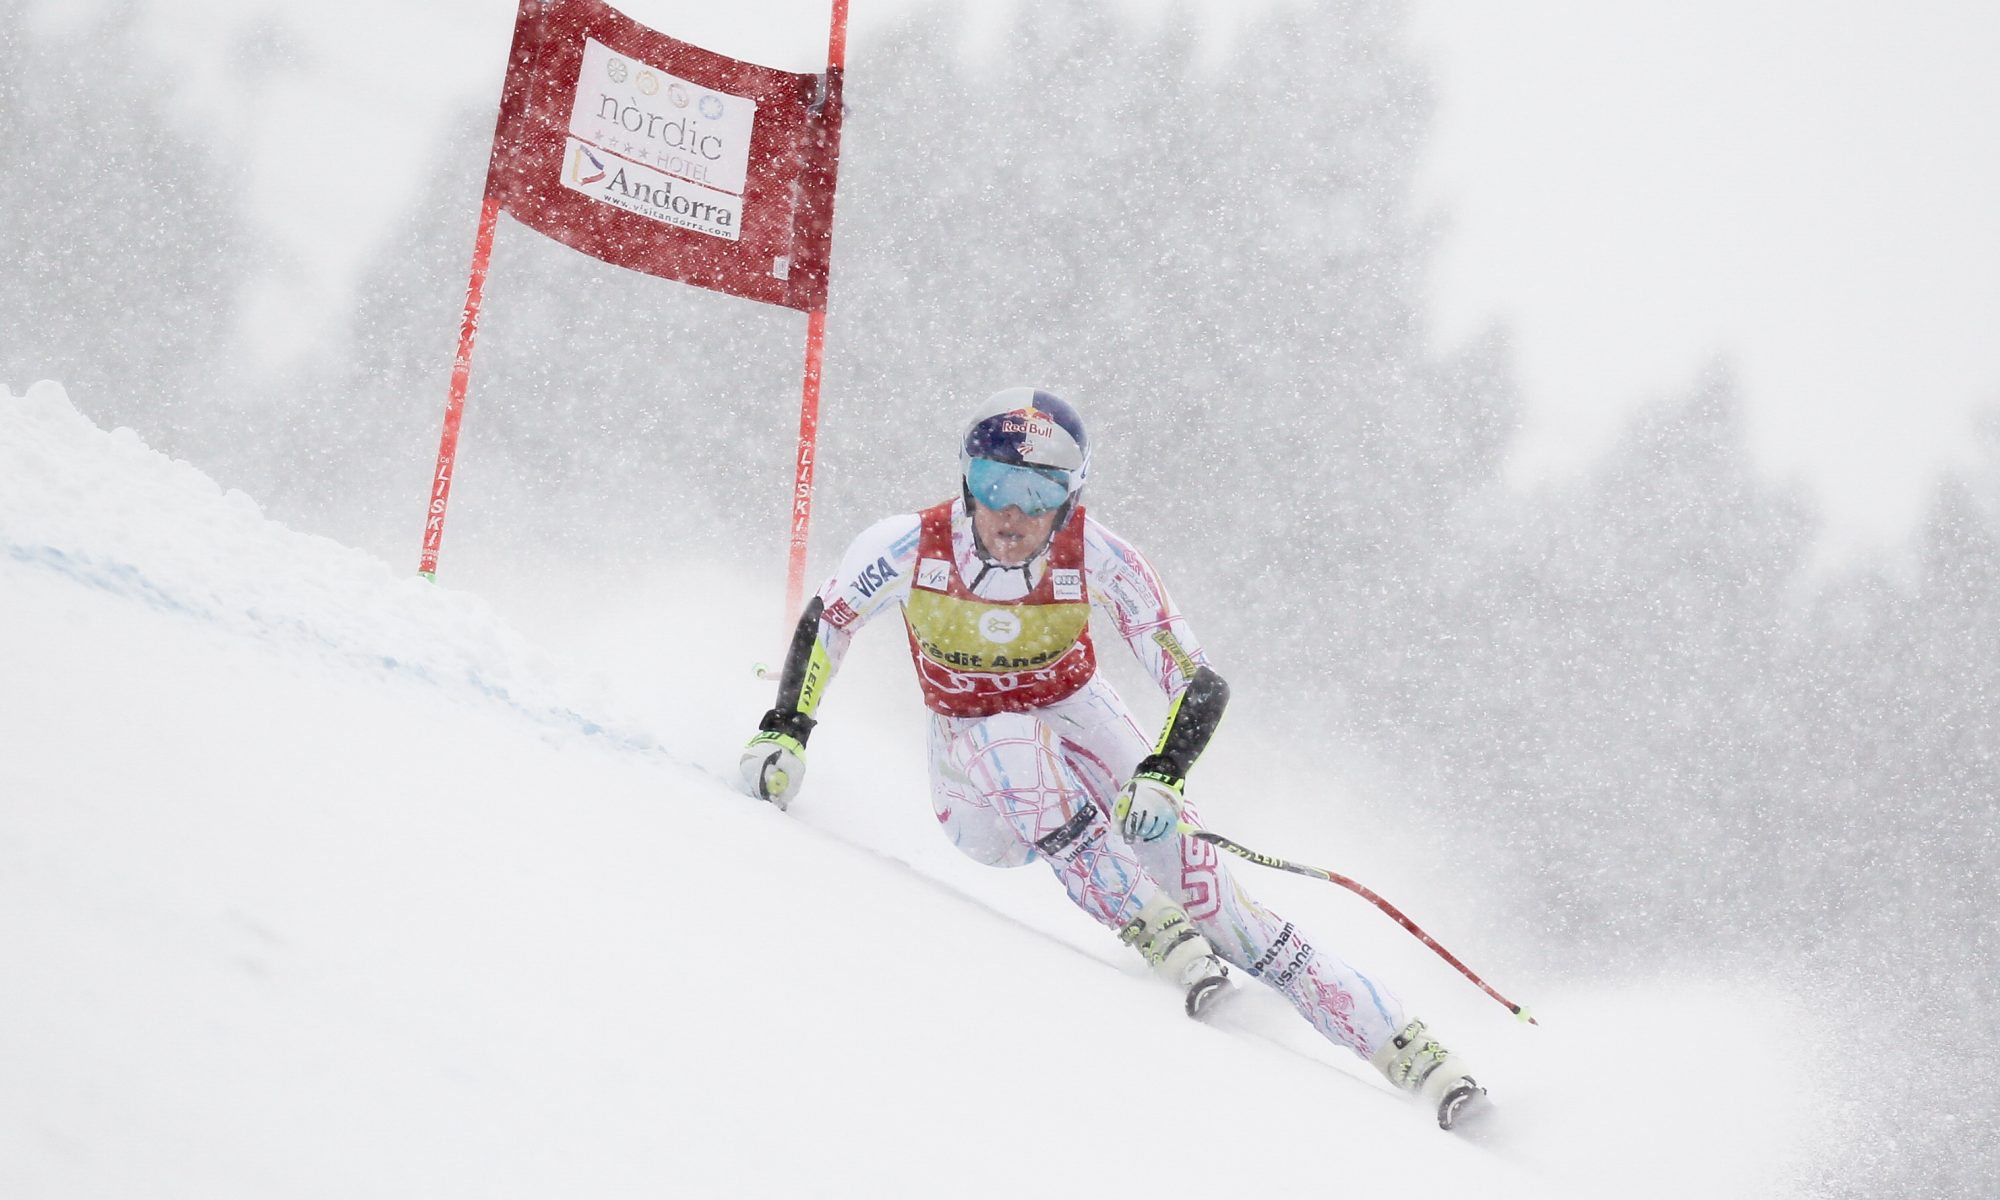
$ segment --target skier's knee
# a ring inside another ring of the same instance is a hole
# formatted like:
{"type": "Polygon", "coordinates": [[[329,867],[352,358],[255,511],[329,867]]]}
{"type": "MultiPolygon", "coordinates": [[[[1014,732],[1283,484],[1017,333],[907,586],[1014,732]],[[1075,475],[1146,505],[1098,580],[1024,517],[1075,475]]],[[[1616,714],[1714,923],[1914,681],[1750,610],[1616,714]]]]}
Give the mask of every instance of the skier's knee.
{"type": "Polygon", "coordinates": [[[1037,856],[1036,848],[1028,844],[1010,827],[997,819],[986,822],[947,823],[945,831],[960,852],[983,865],[999,868],[1016,868],[1032,862],[1037,856]]]}

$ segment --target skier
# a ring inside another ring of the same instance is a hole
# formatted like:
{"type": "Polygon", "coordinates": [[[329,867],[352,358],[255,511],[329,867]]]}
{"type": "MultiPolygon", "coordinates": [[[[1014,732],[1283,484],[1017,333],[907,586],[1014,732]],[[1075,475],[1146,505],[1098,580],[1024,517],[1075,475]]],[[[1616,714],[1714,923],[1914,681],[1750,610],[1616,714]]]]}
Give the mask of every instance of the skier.
{"type": "Polygon", "coordinates": [[[1230,989],[1224,960],[1279,991],[1321,1035],[1367,1059],[1397,1087],[1426,1101],[1446,1129],[1483,1089],[1393,995],[1246,895],[1210,845],[1181,831],[1199,818],[1184,794],[1185,778],[1214,733],[1229,691],[1140,553],[1088,516],[1081,502],[1091,455],[1083,425],[1072,405],[1047,392],[1019,386],[997,393],[976,411],[961,440],[959,495],[925,510],[884,519],[861,534],[800,618],[782,673],[778,698],[742,754],[746,790],[784,809],[799,792],[817,706],[859,627],[900,605],[925,703],[932,713],[929,739],[933,808],[944,832],[962,852],[989,866],[1014,867],[1044,858],[1078,908],[1140,951],[1153,968],[1183,989],[1187,1014],[1203,1017],[1230,989]],[[1088,622],[1093,609],[1107,616],[1172,704],[1162,733],[1150,744],[1114,687],[1098,673],[1088,622]]]}

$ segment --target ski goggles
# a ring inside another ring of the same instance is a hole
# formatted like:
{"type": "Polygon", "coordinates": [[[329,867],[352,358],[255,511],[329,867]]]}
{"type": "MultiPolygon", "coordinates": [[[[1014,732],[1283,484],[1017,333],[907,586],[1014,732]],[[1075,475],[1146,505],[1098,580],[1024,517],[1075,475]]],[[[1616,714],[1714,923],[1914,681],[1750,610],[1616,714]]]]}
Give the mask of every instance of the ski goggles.
{"type": "Polygon", "coordinates": [[[1028,516],[1038,516],[1060,507],[1069,499],[1069,473],[1055,468],[1041,468],[1004,463],[975,457],[967,462],[965,481],[972,498],[982,506],[996,511],[1011,507],[1028,516]]]}

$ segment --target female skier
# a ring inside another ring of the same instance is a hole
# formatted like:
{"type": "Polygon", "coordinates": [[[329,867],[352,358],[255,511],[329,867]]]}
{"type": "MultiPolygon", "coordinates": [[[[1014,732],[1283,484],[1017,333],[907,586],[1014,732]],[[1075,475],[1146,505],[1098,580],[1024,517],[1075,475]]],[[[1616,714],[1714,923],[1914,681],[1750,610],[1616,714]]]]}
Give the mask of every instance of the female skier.
{"type": "Polygon", "coordinates": [[[1183,991],[1187,1013],[1200,1018],[1230,989],[1225,961],[1279,991],[1321,1035],[1367,1059],[1396,1086],[1423,1099],[1445,1129],[1484,1091],[1392,994],[1246,895],[1211,845],[1182,832],[1199,820],[1184,794],[1186,777],[1216,728],[1229,692],[1143,556],[1087,515],[1081,501],[1090,461],[1089,441],[1074,407],[1048,392],[1022,387],[999,392],[977,410],[960,440],[960,494],[921,512],[890,517],[863,531],[801,616],[781,677],[779,696],[741,758],[749,793],[784,808],[799,793],[816,709],[855,632],[874,617],[900,606],[924,702],[932,713],[929,743],[933,806],[942,829],[960,850],[982,863],[1009,868],[1044,859],[1079,909],[1127,942],[1183,991]],[[1171,703],[1164,730],[1150,743],[1112,685],[1099,675],[1088,622],[1093,609],[1106,616],[1171,703]]]}

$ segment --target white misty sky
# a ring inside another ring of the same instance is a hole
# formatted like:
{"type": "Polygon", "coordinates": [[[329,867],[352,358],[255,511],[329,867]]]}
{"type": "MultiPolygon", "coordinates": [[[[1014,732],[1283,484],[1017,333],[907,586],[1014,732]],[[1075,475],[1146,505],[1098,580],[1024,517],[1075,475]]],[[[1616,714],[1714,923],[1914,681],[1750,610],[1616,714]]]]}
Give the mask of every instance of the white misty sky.
{"type": "Polygon", "coordinates": [[[1748,394],[1753,448],[1765,466],[1808,482],[1828,500],[1845,540],[1877,539],[1918,517],[1937,467],[1966,453],[1977,410],[2000,410],[2000,146],[1991,133],[2000,111],[2000,24],[1990,0],[1679,0],[1664,6],[1561,0],[1416,0],[1415,40],[1433,67],[1440,106],[1422,192],[1448,219],[1431,300],[1443,336],[1461,335],[1500,313],[1511,323],[1534,424],[1522,455],[1524,469],[1559,467],[1598,442],[1632,403],[1686,380],[1715,353],[1727,354],[1748,394]]]}
{"type": "MultiPolygon", "coordinates": [[[[1570,0],[1413,0],[1412,45],[1431,69],[1439,103],[1418,198],[1444,221],[1431,281],[1431,316],[1445,345],[1502,318],[1512,331],[1530,423],[1515,465],[1523,481],[1560,474],[1603,444],[1637,403],[1682,389],[1709,358],[1726,354],[1748,394],[1753,451],[1764,466],[1809,484],[1830,504],[1838,542],[1863,543],[1896,534],[1918,515],[1938,466],[1968,453],[1977,412],[2000,407],[2000,146],[1990,134],[2000,106],[2000,27],[1985,0],[1679,0],[1667,7],[1570,0]]],[[[512,22],[513,0],[357,0],[309,7],[283,0],[140,0],[148,33],[181,74],[188,110],[235,159],[246,195],[277,244],[270,274],[256,286],[247,358],[268,363],[298,348],[340,311],[359,265],[422,177],[434,139],[459,102],[496,87],[512,22]]],[[[828,0],[624,0],[633,17],[717,50],[797,70],[824,62],[828,0]]],[[[851,0],[857,36],[926,0],[851,0]]],[[[59,25],[98,6],[76,0],[37,0],[39,18],[59,25]]],[[[1201,7],[1221,34],[1240,4],[1201,7]]],[[[1012,7],[996,0],[981,15],[996,25],[1012,7]]],[[[1118,0],[1130,12],[1158,11],[1140,0],[1118,0]]]]}

